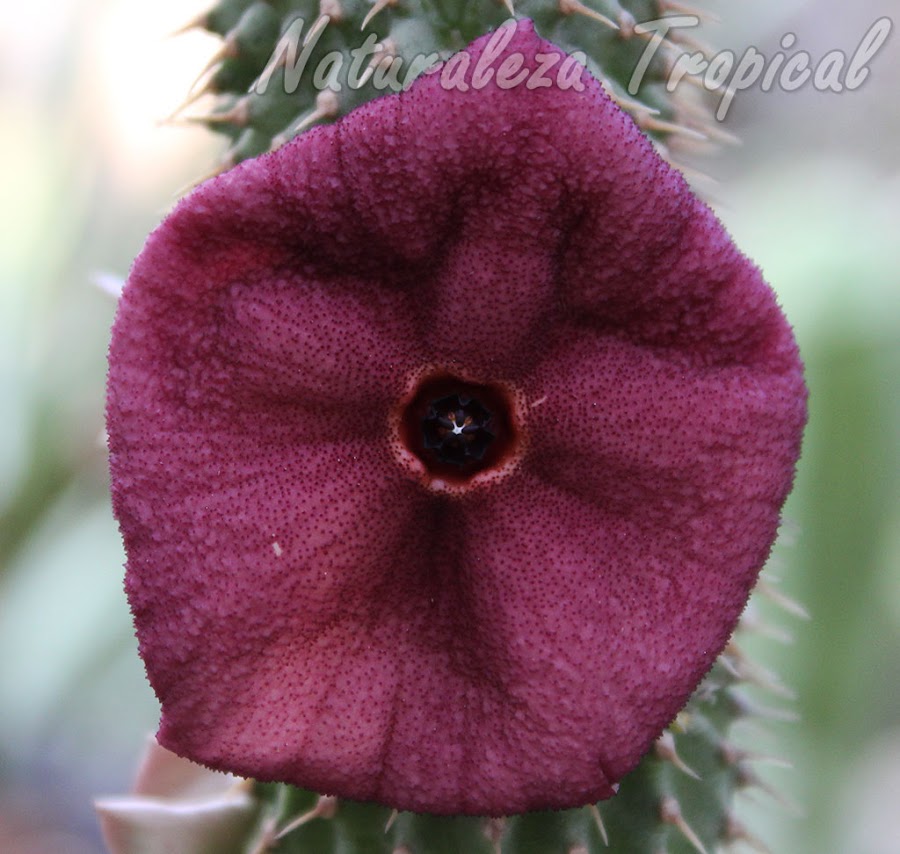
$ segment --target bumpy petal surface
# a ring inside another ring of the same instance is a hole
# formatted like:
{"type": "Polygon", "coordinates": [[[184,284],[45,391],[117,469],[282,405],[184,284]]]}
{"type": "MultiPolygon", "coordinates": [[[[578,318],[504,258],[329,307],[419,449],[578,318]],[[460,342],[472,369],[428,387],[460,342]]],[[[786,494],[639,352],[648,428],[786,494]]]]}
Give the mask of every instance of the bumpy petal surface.
{"type": "Polygon", "coordinates": [[[576,87],[558,85],[563,55],[521,21],[500,44],[485,36],[462,53],[461,75],[429,74],[400,96],[387,96],[201,186],[154,232],[132,270],[117,315],[110,352],[108,413],[114,505],[128,549],[127,588],[149,677],[162,703],[161,744],[183,756],[235,773],[423,811],[496,814],[581,804],[607,796],[686,700],[725,643],[773,541],[798,454],[806,396],[796,346],[770,290],[710,213],[585,72],[576,87]],[[417,375],[434,369],[512,388],[523,440],[514,466],[469,488],[442,493],[412,474],[396,451],[395,411],[417,375]],[[493,71],[517,54],[530,80],[553,57],[549,85],[500,86],[477,68],[492,55],[493,71]]]}

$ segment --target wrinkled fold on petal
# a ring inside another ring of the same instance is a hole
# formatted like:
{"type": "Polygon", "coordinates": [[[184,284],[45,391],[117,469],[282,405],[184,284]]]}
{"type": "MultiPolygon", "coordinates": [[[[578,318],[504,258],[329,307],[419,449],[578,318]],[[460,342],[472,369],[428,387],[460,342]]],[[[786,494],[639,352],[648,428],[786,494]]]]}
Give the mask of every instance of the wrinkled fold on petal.
{"type": "Polygon", "coordinates": [[[132,276],[121,303],[111,353],[114,389],[120,376],[143,395],[150,413],[162,405],[161,417],[185,415],[239,405],[243,411],[282,397],[325,406],[390,399],[398,393],[397,365],[416,365],[422,361],[412,313],[404,295],[383,291],[349,273],[338,276],[290,265],[285,259],[289,246],[278,257],[258,258],[252,250],[225,249],[224,256],[208,264],[202,248],[219,235],[210,228],[200,228],[189,238],[180,236],[180,230],[193,215],[184,206],[170,218],[169,241],[152,240],[132,276]],[[188,239],[199,247],[196,257],[175,261],[188,239]]]}
{"type": "MultiPolygon", "coordinates": [[[[642,204],[633,210],[609,197],[605,202],[585,205],[583,218],[575,225],[559,263],[559,281],[564,298],[582,324],[645,346],[667,348],[696,366],[778,362],[782,370],[797,362],[796,345],[772,292],[756,267],[738,251],[713,212],[691,194],[682,177],[672,170],[662,171],[650,186],[641,186],[642,204]],[[611,213],[619,210],[627,216],[631,226],[617,235],[611,213]]],[[[615,192],[624,192],[628,185],[623,183],[615,192]]]]}
{"type": "Polygon", "coordinates": [[[441,362],[462,364],[469,374],[490,371],[496,375],[519,376],[543,356],[543,330],[556,302],[555,269],[547,245],[554,238],[540,227],[541,241],[521,240],[497,233],[497,223],[484,223],[494,217],[487,208],[469,219],[461,230],[459,241],[448,253],[431,283],[432,297],[430,301],[426,328],[434,358],[441,362]]]}
{"type": "MultiPolygon", "coordinates": [[[[522,475],[466,513],[467,547],[474,567],[470,594],[507,650],[505,691],[508,697],[505,725],[521,777],[542,775],[546,781],[578,789],[582,803],[602,797],[602,780],[617,780],[634,766],[666,722],[677,713],[724,643],[742,607],[748,584],[747,567],[727,568],[688,537],[660,530],[650,539],[637,519],[623,517],[600,502],[595,504],[531,475],[522,475]]],[[[568,802],[563,795],[550,806],[568,802]]]]}
{"type": "MultiPolygon", "coordinates": [[[[638,345],[584,330],[581,335],[563,336],[530,382],[530,395],[542,403],[530,412],[531,466],[542,478],[651,529],[678,529],[685,524],[709,530],[708,560],[733,572],[732,554],[765,552],[777,528],[780,509],[791,483],[787,477],[799,453],[800,436],[805,419],[805,389],[798,361],[765,360],[756,364],[698,368],[674,351],[638,345]],[[734,527],[727,528],[731,547],[722,553],[718,535],[721,524],[740,519],[745,539],[734,538],[734,527]]],[[[789,340],[789,329],[781,327],[781,338],[789,340]]]]}
{"type": "Polygon", "coordinates": [[[395,660],[389,645],[375,650],[370,635],[394,601],[382,592],[393,584],[392,569],[410,562],[419,543],[407,536],[421,499],[407,482],[398,482],[389,459],[377,466],[378,452],[366,443],[348,443],[298,450],[287,446],[260,447],[252,466],[243,460],[219,459],[212,484],[180,480],[182,495],[161,503],[116,502],[131,560],[127,587],[150,680],[164,704],[159,742],[171,750],[216,767],[224,766],[268,779],[315,766],[316,752],[326,744],[329,761],[353,775],[354,764],[337,762],[337,753],[372,759],[379,748],[378,691],[393,692],[395,660]]]}
{"type": "MultiPolygon", "coordinates": [[[[542,332],[559,310],[557,257],[572,219],[580,214],[569,205],[571,160],[558,127],[586,136],[595,129],[585,125],[592,109],[602,109],[619,128],[628,124],[595,84],[583,101],[562,97],[556,87],[500,89],[494,85],[460,91],[435,74],[420,79],[408,92],[366,104],[338,124],[303,135],[281,153],[259,161],[260,177],[267,171],[269,184],[279,184],[288,197],[322,196],[325,215],[303,209],[303,216],[322,220],[321,233],[333,228],[335,239],[322,249],[327,256],[340,246],[340,268],[363,271],[381,285],[414,295],[420,309],[417,330],[436,359],[453,360],[474,371],[489,366],[501,376],[524,374],[539,354],[542,332]],[[325,151],[334,151],[342,166],[339,174],[317,172],[325,151]],[[331,207],[347,204],[344,220],[335,223],[331,207]],[[339,185],[335,203],[330,200],[331,185],[339,185]]],[[[516,27],[507,49],[520,55],[531,70],[540,64],[539,56],[565,56],[558,48],[537,38],[528,21],[516,27]]],[[[477,42],[469,50],[475,61],[485,46],[477,42]]]]}

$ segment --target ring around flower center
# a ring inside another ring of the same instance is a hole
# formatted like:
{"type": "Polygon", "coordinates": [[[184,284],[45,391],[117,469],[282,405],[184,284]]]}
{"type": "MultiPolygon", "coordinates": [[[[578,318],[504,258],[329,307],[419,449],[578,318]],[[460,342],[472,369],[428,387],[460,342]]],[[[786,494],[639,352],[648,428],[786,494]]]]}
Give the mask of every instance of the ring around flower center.
{"type": "Polygon", "coordinates": [[[429,376],[419,384],[405,406],[400,421],[400,438],[405,448],[419,459],[429,474],[452,483],[464,483],[480,472],[500,467],[508,461],[518,443],[518,432],[514,423],[512,402],[508,392],[500,386],[470,382],[448,374],[429,376]]]}

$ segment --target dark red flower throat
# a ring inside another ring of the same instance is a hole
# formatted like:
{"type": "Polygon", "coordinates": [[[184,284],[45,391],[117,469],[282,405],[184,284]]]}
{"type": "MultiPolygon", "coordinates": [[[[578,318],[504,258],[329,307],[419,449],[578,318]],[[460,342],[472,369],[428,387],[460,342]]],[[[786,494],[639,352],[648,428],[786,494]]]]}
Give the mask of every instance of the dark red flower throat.
{"type": "Polygon", "coordinates": [[[421,461],[430,474],[452,482],[463,483],[477,473],[500,466],[510,458],[519,444],[519,433],[513,415],[513,406],[507,391],[498,386],[468,382],[450,374],[438,374],[422,381],[404,408],[400,423],[400,438],[405,447],[421,461]]]}

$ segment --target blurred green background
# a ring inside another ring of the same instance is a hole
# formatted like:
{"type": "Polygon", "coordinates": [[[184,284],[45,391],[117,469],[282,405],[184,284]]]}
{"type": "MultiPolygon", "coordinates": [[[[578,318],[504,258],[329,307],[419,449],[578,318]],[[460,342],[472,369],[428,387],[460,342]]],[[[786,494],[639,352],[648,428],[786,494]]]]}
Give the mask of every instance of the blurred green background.
{"type": "MultiPolygon", "coordinates": [[[[145,733],[154,729],[158,711],[137,657],[122,587],[123,552],[108,502],[102,428],[105,351],[115,303],[94,282],[124,275],[147,235],[184,185],[208,170],[219,144],[203,131],[158,124],[178,103],[217,43],[200,33],[166,37],[204,6],[184,0],[35,0],[0,12],[0,218],[0,851],[15,854],[93,854],[102,851],[90,804],[91,796],[125,791],[145,733]]],[[[777,854],[897,854],[900,850],[900,186],[900,36],[895,32],[870,65],[870,79],[854,93],[750,91],[737,95],[726,125],[743,143],[699,164],[719,180],[708,191],[740,246],[761,265],[795,327],[809,372],[811,419],[794,494],[786,511],[792,536],[777,547],[773,567],[784,591],[806,604],[813,618],[804,624],[777,616],[797,637],[793,645],[754,641],[754,654],[797,690],[800,719],[744,740],[793,762],[794,770],[762,768],[762,774],[802,808],[802,815],[759,793],[741,806],[761,836],[777,854]]],[[[725,22],[707,28],[708,41],[740,51],[750,43],[770,57],[787,31],[816,59],[832,49],[852,52],[875,19],[900,11],[894,0],[860,3],[759,1],[716,9],[725,22]]]]}

